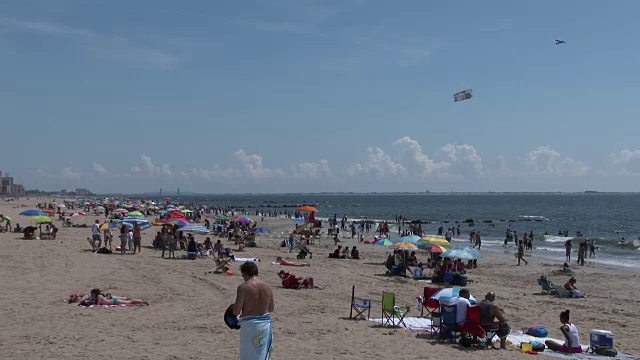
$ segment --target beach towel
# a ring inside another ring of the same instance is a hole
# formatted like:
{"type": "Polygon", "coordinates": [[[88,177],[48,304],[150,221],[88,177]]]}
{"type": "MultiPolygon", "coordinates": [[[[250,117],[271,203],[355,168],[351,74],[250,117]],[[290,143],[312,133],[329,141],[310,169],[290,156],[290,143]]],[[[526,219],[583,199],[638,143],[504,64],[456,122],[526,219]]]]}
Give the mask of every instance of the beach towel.
{"type": "Polygon", "coordinates": [[[240,339],[240,360],[269,360],[273,344],[273,337],[271,321],[271,317],[268,313],[261,316],[251,316],[241,318],[240,339]]]}
{"type": "MultiPolygon", "coordinates": [[[[398,325],[408,330],[422,330],[427,331],[431,330],[431,320],[427,318],[410,317],[406,317],[403,319],[405,324],[401,323],[398,325]]],[[[370,321],[381,323],[384,321],[381,319],[370,319],[370,321]]]]}
{"type": "Polygon", "coordinates": [[[234,262],[258,262],[261,261],[257,258],[242,258],[234,257],[234,262]]]}
{"type": "Polygon", "coordinates": [[[132,307],[136,307],[145,306],[142,304],[123,304],[121,305],[95,305],[85,306],[79,305],[79,307],[84,308],[115,308],[132,307]]]}

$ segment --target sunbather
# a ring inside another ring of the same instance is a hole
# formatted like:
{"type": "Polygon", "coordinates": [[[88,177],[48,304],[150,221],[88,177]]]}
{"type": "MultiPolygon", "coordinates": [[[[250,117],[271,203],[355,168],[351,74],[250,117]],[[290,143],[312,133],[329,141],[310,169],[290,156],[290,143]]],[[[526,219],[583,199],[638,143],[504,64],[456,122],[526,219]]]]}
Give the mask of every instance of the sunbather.
{"type": "Polygon", "coordinates": [[[310,264],[308,263],[296,263],[286,260],[281,257],[277,257],[276,259],[276,263],[279,263],[280,265],[287,266],[295,266],[299,267],[310,266],[310,264]]]}
{"type": "Polygon", "coordinates": [[[136,299],[128,299],[123,297],[113,296],[109,294],[102,295],[100,289],[92,289],[90,294],[86,295],[79,296],[72,294],[68,302],[73,303],[78,302],[78,305],[86,306],[93,305],[149,305],[149,303],[145,301],[136,299]]]}
{"type": "Polygon", "coordinates": [[[294,289],[309,288],[307,289],[319,288],[319,286],[314,283],[313,277],[297,277],[292,273],[286,272],[282,270],[277,274],[282,280],[282,286],[287,289],[294,289]]]}

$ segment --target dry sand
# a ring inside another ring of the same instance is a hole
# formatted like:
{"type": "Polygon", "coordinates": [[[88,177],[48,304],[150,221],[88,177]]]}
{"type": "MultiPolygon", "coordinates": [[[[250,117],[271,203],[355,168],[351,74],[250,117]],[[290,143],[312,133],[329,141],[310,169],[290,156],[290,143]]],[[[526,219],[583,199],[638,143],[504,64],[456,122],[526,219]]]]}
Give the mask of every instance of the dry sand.
{"type": "MultiPolygon", "coordinates": [[[[2,248],[0,255],[0,312],[2,320],[0,331],[0,357],[4,359],[70,359],[103,357],[121,359],[238,359],[238,331],[227,329],[222,320],[222,312],[235,299],[235,289],[241,282],[237,263],[232,266],[233,276],[204,273],[213,266],[213,260],[201,259],[195,261],[162,259],[159,252],[145,247],[140,255],[103,255],[91,253],[86,239],[91,229],[62,228],[56,241],[20,240],[17,233],[0,233],[2,248]],[[85,309],[63,302],[72,293],[86,293],[95,286],[114,294],[150,300],[151,306],[136,308],[85,309]]],[[[274,313],[275,359],[375,359],[384,358],[425,359],[450,357],[512,359],[528,356],[515,351],[465,349],[457,345],[442,344],[416,337],[418,332],[382,329],[374,322],[348,320],[351,286],[356,283],[357,295],[373,298],[372,317],[381,317],[381,291],[394,291],[399,302],[413,305],[409,316],[420,316],[414,300],[422,292],[425,282],[379,276],[384,270],[382,263],[387,248],[359,244],[364,259],[357,261],[328,259],[326,255],[334,248],[332,240],[322,239],[308,268],[287,268],[270,264],[276,256],[283,255],[296,262],[295,255],[279,247],[280,235],[259,239],[260,246],[237,256],[258,257],[261,277],[274,287],[276,309],[274,313]],[[283,290],[276,274],[282,268],[293,271],[300,276],[314,276],[322,290],[283,290]]],[[[640,285],[637,274],[601,267],[582,267],[577,269],[578,286],[589,296],[585,299],[562,299],[541,295],[536,280],[538,276],[559,268],[561,264],[529,257],[530,265],[517,267],[512,254],[485,254],[477,269],[471,271],[469,289],[479,299],[488,291],[496,291],[498,304],[504,308],[512,328],[516,329],[537,324],[547,327],[553,337],[560,338],[558,313],[570,308],[573,322],[581,329],[581,341],[587,344],[589,328],[613,330],[617,349],[640,355],[638,308],[640,304],[640,285]]],[[[37,199],[0,204],[0,211],[25,227],[29,221],[17,214],[23,210],[34,208],[37,199]]],[[[294,227],[290,221],[282,219],[267,219],[258,225],[266,227],[278,234],[294,227]]],[[[157,228],[150,228],[143,237],[143,246],[149,246],[157,228]]],[[[86,216],[74,221],[91,224],[96,217],[86,216]]],[[[550,276],[551,281],[562,284],[567,278],[563,276],[550,276]]],[[[344,239],[342,245],[353,246],[352,240],[344,239]]]]}

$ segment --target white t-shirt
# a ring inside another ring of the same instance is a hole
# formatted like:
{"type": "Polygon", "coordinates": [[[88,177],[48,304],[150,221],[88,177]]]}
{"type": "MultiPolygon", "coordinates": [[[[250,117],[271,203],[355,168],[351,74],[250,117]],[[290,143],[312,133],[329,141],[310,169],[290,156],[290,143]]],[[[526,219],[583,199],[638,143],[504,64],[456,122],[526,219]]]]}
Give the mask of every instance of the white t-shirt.
{"type": "MultiPolygon", "coordinates": [[[[570,339],[571,339],[573,349],[574,348],[576,348],[580,346],[578,329],[575,325],[571,323],[567,323],[566,326],[568,326],[568,334],[570,339]]],[[[565,340],[565,345],[568,346],[568,343],[567,345],[565,340]]]]}
{"type": "Polygon", "coordinates": [[[99,225],[96,223],[95,222],[92,226],[92,234],[95,235],[100,235],[99,225]]]}
{"type": "Polygon", "coordinates": [[[467,315],[467,310],[469,305],[470,307],[470,303],[468,299],[462,297],[458,297],[451,299],[449,303],[452,305],[457,305],[456,323],[461,323],[466,321],[467,315]]]}

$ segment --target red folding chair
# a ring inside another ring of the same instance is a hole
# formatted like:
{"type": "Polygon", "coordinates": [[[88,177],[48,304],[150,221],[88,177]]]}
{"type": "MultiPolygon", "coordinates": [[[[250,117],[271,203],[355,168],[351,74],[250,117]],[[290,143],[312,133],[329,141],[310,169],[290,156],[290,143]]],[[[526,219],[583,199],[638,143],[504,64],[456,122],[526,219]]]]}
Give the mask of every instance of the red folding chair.
{"type": "Polygon", "coordinates": [[[425,316],[431,320],[431,324],[427,331],[433,336],[439,333],[441,319],[440,306],[439,301],[431,298],[434,294],[442,289],[435,287],[425,287],[424,290],[423,306],[421,310],[421,317],[424,317],[424,312],[426,308],[427,316],[425,316]]]}
{"type": "Polygon", "coordinates": [[[490,346],[494,346],[492,340],[499,327],[499,323],[495,322],[486,324],[482,324],[481,319],[481,310],[480,306],[469,306],[467,312],[467,320],[459,327],[462,334],[461,344],[467,346],[476,345],[489,347],[490,346]]]}

